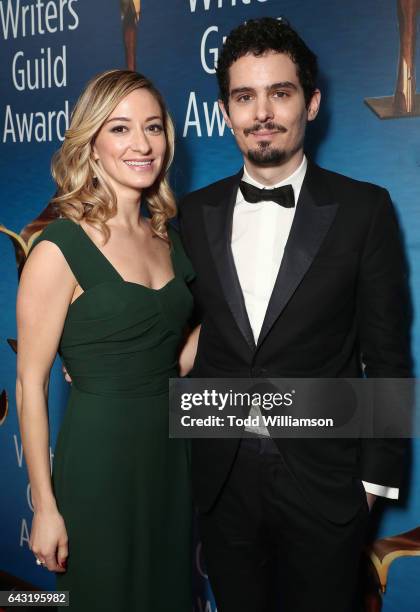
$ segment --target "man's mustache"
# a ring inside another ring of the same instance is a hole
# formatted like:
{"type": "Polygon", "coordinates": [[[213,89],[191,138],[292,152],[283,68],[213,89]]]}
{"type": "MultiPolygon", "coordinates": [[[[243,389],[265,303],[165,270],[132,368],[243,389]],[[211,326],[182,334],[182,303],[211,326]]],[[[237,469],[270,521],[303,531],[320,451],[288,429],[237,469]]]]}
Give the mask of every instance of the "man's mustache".
{"type": "Polygon", "coordinates": [[[283,126],[272,122],[261,124],[254,124],[253,126],[244,129],[244,135],[247,136],[251,133],[254,133],[263,130],[274,131],[278,131],[283,133],[288,130],[283,126]]]}

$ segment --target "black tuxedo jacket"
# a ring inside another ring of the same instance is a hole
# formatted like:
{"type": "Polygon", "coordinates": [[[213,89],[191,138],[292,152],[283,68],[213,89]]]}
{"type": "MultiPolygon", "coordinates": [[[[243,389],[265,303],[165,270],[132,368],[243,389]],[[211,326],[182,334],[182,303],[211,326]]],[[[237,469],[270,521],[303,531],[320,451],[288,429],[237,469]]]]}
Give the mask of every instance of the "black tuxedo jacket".
{"type": "MultiPolygon", "coordinates": [[[[378,186],[353,180],[309,163],[301,191],[292,227],[258,341],[255,345],[232,255],[230,242],[234,204],[242,172],[187,195],[180,204],[180,228],[183,244],[197,274],[192,289],[201,317],[202,325],[197,356],[192,374],[196,377],[296,377],[321,378],[362,376],[362,362],[368,377],[407,377],[411,375],[409,340],[409,308],[405,263],[396,219],[388,192],[378,186]]],[[[346,522],[356,513],[365,497],[361,480],[394,487],[400,485],[403,460],[403,445],[399,440],[312,439],[300,440],[283,438],[276,441],[285,463],[293,474],[305,500],[318,512],[334,522],[346,522]]],[[[202,513],[211,509],[224,483],[235,458],[239,440],[200,439],[193,441],[193,487],[197,503],[202,513]]]]}

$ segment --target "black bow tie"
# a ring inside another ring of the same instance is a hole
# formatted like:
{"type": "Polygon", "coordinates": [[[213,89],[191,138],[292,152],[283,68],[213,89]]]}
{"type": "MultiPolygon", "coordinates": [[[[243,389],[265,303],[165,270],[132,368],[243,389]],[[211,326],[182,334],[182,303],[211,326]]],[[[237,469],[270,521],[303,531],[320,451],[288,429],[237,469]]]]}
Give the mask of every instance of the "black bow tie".
{"type": "Polygon", "coordinates": [[[241,181],[239,186],[243,196],[248,203],[257,203],[261,201],[272,201],[286,208],[292,208],[295,206],[294,193],[292,186],[290,184],[272,189],[261,189],[251,184],[244,181],[241,181]]]}

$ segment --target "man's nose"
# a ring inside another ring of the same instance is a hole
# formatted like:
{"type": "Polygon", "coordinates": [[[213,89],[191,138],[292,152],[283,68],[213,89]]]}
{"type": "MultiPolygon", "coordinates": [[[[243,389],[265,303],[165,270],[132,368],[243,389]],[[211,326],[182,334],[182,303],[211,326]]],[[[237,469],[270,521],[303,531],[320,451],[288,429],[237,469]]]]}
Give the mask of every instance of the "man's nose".
{"type": "Polygon", "coordinates": [[[273,109],[271,100],[267,96],[263,96],[257,99],[256,112],[256,119],[260,122],[264,122],[270,119],[273,119],[273,109]]]}

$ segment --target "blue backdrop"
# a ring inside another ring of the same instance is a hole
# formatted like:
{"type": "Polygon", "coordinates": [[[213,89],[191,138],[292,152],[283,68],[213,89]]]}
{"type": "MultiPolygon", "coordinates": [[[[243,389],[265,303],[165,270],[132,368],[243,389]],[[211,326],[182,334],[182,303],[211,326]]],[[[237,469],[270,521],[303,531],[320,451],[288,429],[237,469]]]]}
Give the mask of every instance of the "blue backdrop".
{"type": "MultiPolygon", "coordinates": [[[[417,365],[419,361],[420,255],[420,118],[411,118],[382,121],[364,104],[364,97],[391,95],[395,86],[399,41],[396,0],[355,0],[351,2],[322,0],[142,0],[136,51],[137,69],[152,78],[165,97],[177,126],[177,152],[171,178],[178,196],[238,170],[241,160],[232,137],[217,109],[214,63],[224,36],[241,21],[256,16],[286,16],[318,56],[321,69],[322,111],[316,122],[309,127],[307,151],[321,166],[387,187],[391,193],[404,233],[410,267],[414,310],[413,343],[417,365]]],[[[49,175],[50,158],[60,143],[72,105],[89,77],[105,69],[125,66],[120,1],[116,0],[0,0],[0,143],[0,224],[16,234],[42,211],[55,189],[49,175]]],[[[12,242],[5,233],[0,233],[0,386],[2,409],[5,413],[7,393],[10,409],[0,428],[0,461],[2,502],[0,506],[0,569],[42,587],[52,587],[52,578],[35,564],[27,545],[32,514],[14,401],[15,356],[6,340],[16,338],[15,309],[17,270],[12,242]]],[[[415,441],[407,491],[398,502],[386,502],[378,527],[378,536],[398,534],[420,525],[420,445],[415,441]]],[[[419,574],[420,558],[402,558],[391,566],[388,592],[384,599],[384,612],[416,609],[420,596],[419,574]]],[[[53,449],[67,392],[56,363],[51,386],[50,411],[53,449]]],[[[215,604],[206,596],[205,574],[199,548],[196,556],[199,584],[194,605],[197,611],[213,612],[215,604]]]]}

